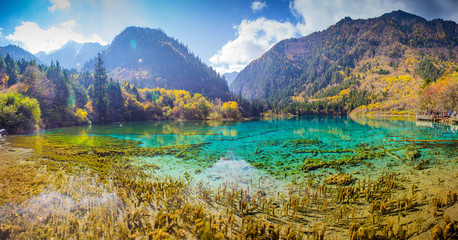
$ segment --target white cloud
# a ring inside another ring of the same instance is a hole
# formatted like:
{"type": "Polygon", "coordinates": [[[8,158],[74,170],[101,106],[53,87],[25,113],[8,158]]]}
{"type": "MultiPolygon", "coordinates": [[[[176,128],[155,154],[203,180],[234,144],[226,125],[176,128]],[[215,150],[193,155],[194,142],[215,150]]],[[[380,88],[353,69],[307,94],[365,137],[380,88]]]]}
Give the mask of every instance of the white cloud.
{"type": "Polygon", "coordinates": [[[280,22],[263,18],[259,18],[253,21],[243,20],[240,25],[234,27],[237,31],[237,37],[227,43],[213,56],[209,59],[212,65],[218,73],[223,73],[242,70],[250,61],[259,57],[276,43],[281,40],[296,36],[297,32],[295,26],[288,22],[280,22]]]}
{"type": "Polygon", "coordinates": [[[402,1],[393,0],[381,1],[357,0],[336,0],[332,1],[310,0],[294,0],[290,6],[292,13],[303,20],[297,26],[303,36],[307,35],[315,31],[321,31],[334,24],[343,18],[348,16],[354,19],[363,18],[371,18],[376,17],[388,12],[399,9],[405,9],[406,4],[402,1]]]}
{"type": "Polygon", "coordinates": [[[254,1],[251,6],[252,11],[255,12],[260,11],[267,6],[265,2],[258,1],[254,1]]]}
{"type": "Polygon", "coordinates": [[[53,4],[52,6],[47,9],[53,13],[56,11],[54,10],[61,10],[66,9],[71,7],[69,0],[50,0],[51,4],[53,4]]]}
{"type": "Polygon", "coordinates": [[[88,37],[75,32],[73,28],[76,24],[75,20],[70,20],[55,26],[53,26],[47,29],[43,29],[37,24],[33,22],[24,22],[19,26],[16,27],[14,33],[6,36],[7,39],[19,45],[34,54],[40,51],[48,52],[60,48],[70,40],[81,43],[88,42],[97,42],[103,45],[107,44],[99,35],[95,34],[88,37]]]}

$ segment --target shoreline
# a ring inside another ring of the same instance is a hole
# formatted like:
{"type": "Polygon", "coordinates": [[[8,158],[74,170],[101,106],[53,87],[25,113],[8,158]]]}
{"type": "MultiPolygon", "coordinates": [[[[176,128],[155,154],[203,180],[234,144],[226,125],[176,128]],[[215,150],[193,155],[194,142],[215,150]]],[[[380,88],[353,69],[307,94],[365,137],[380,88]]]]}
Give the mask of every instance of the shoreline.
{"type": "Polygon", "coordinates": [[[458,123],[450,123],[430,121],[424,121],[415,119],[415,115],[403,115],[381,114],[369,114],[350,113],[346,114],[306,114],[302,115],[286,114],[270,116],[251,117],[247,118],[233,119],[203,119],[199,120],[187,119],[156,120],[140,121],[111,122],[101,123],[76,125],[39,129],[33,132],[17,134],[9,134],[10,136],[21,135],[38,134],[42,132],[62,129],[82,127],[102,126],[106,126],[120,124],[120,125],[124,124],[141,123],[147,122],[151,123],[162,122],[241,122],[261,120],[266,120],[288,118],[296,117],[313,116],[345,116],[349,118],[355,117],[378,118],[376,117],[385,118],[400,118],[397,120],[414,120],[424,122],[428,122],[444,124],[449,125],[458,125],[458,123]]]}

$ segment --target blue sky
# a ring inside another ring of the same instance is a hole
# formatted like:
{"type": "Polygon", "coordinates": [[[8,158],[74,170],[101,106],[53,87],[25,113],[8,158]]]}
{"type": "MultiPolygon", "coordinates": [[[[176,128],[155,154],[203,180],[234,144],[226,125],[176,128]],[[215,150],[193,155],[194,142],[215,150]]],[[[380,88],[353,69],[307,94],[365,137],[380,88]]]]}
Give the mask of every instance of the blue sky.
{"type": "Polygon", "coordinates": [[[239,71],[250,62],[260,56],[277,42],[287,38],[304,36],[314,31],[324,30],[344,17],[359,18],[377,17],[384,13],[399,9],[421,16],[427,19],[441,18],[458,22],[458,0],[387,0],[383,1],[369,0],[278,0],[274,1],[232,0],[106,0],[14,0],[12,1],[0,1],[0,7],[3,11],[0,15],[0,46],[10,43],[14,43],[33,53],[40,51],[49,51],[59,48],[69,40],[80,42],[99,42],[103,44],[109,44],[115,36],[128,26],[137,26],[163,29],[168,35],[177,39],[183,43],[206,63],[212,66],[220,73],[235,71],[239,71]]]}

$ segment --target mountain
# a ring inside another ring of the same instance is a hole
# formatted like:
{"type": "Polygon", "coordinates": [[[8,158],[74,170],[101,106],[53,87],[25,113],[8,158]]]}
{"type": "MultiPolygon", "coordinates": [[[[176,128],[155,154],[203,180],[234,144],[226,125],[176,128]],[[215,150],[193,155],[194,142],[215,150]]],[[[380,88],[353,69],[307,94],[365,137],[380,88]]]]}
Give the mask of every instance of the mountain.
{"type": "MultiPolygon", "coordinates": [[[[128,27],[118,35],[114,39],[110,45],[101,54],[108,72],[108,76],[116,80],[133,83],[138,87],[160,87],[168,89],[181,89],[197,93],[201,93],[211,98],[222,98],[224,101],[230,98],[228,86],[225,80],[210,67],[206,65],[183,45],[176,40],[166,35],[163,31],[156,29],[133,27],[128,27]]],[[[84,68],[92,71],[95,61],[93,60],[85,64],[84,68]]]]}
{"type": "Polygon", "coordinates": [[[8,53],[12,58],[16,60],[20,60],[23,59],[28,61],[33,60],[34,60],[38,63],[40,63],[40,62],[34,55],[23,49],[17,46],[13,45],[7,45],[9,46],[1,47],[0,48],[0,54],[4,59],[8,53]]]}
{"type": "Polygon", "coordinates": [[[223,76],[227,82],[229,86],[230,86],[235,79],[238,74],[238,72],[234,71],[235,72],[225,73],[224,72],[223,76]]]}
{"type": "Polygon", "coordinates": [[[59,61],[60,65],[66,68],[70,69],[74,68],[77,69],[81,69],[84,63],[95,57],[98,53],[103,51],[106,48],[98,43],[78,43],[73,41],[69,41],[63,46],[59,49],[52,51],[47,54],[44,52],[38,52],[35,56],[39,59],[45,64],[50,65],[51,61],[59,61]]]}
{"type": "Polygon", "coordinates": [[[414,101],[426,79],[437,79],[440,75],[456,66],[458,53],[458,27],[455,22],[438,19],[428,21],[421,17],[398,10],[375,18],[354,20],[347,17],[325,30],[301,38],[284,40],[278,43],[260,57],[252,62],[238,74],[229,90],[236,94],[240,93],[247,99],[265,99],[277,102],[286,99],[311,102],[320,100],[333,101],[347,95],[351,91],[366,91],[372,102],[386,103],[387,107],[412,108],[409,104],[414,101]],[[405,107],[399,102],[408,100],[405,107]]]}

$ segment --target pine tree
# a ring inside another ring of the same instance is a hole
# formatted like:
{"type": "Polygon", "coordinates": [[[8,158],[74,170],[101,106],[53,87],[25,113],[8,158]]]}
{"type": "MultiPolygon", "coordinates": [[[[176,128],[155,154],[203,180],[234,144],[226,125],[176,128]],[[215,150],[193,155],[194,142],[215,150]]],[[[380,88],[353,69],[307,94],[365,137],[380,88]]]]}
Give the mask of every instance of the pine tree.
{"type": "Polygon", "coordinates": [[[96,63],[94,69],[94,96],[93,103],[94,109],[97,113],[98,121],[102,122],[106,119],[107,103],[106,93],[107,81],[107,76],[105,67],[103,66],[104,62],[103,62],[101,54],[99,53],[96,59],[96,63]]]}
{"type": "Polygon", "coordinates": [[[56,65],[51,65],[48,69],[46,73],[48,79],[54,84],[55,92],[54,100],[53,101],[55,105],[60,107],[60,109],[68,109],[69,105],[70,96],[73,94],[68,74],[61,68],[59,63],[60,62],[56,61],[56,65]]]}
{"type": "Polygon", "coordinates": [[[124,104],[121,87],[120,86],[119,82],[110,81],[108,84],[107,89],[107,95],[109,102],[108,110],[109,116],[111,121],[124,121],[123,116],[122,111],[123,113],[124,104]]]}
{"type": "Polygon", "coordinates": [[[9,77],[8,86],[11,86],[17,83],[18,79],[18,66],[16,61],[8,54],[7,55],[5,59],[6,68],[6,72],[9,77]]]}
{"type": "Polygon", "coordinates": [[[7,70],[6,69],[6,65],[4,60],[2,56],[0,56],[0,72],[3,71],[7,70]]]}

